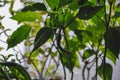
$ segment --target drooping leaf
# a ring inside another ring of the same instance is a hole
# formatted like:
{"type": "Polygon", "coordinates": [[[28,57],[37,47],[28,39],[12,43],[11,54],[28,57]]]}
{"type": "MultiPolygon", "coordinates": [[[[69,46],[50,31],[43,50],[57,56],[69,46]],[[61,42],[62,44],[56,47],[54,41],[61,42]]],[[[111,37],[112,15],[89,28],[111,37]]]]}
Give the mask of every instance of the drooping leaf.
{"type": "Polygon", "coordinates": [[[25,69],[25,68],[18,64],[13,62],[0,62],[0,66],[1,65],[9,67],[13,67],[19,71],[20,74],[21,72],[22,76],[24,76],[25,80],[32,80],[30,76],[26,70],[25,69]]]}
{"type": "Polygon", "coordinates": [[[58,8],[59,1],[60,0],[46,0],[47,4],[49,5],[52,10],[54,10],[57,6],[58,8]]]}
{"type": "Polygon", "coordinates": [[[31,27],[27,25],[23,25],[21,26],[17,29],[17,30],[13,32],[11,36],[7,39],[8,49],[15,46],[19,43],[21,42],[28,37],[29,33],[31,29],[31,27]]]}
{"type": "Polygon", "coordinates": [[[46,6],[42,3],[34,3],[36,4],[25,6],[22,10],[23,12],[30,11],[47,11],[47,10],[46,6]]]}
{"type": "Polygon", "coordinates": [[[111,51],[118,59],[120,48],[120,27],[113,27],[115,28],[110,27],[107,34],[106,32],[104,35],[105,40],[106,40],[107,47],[110,51],[111,49],[111,51]]]}
{"type": "Polygon", "coordinates": [[[83,60],[87,59],[93,55],[95,55],[95,51],[94,51],[90,49],[89,49],[85,51],[82,58],[83,60]]]}
{"type": "MultiPolygon", "coordinates": [[[[112,80],[112,76],[113,70],[112,66],[110,64],[106,63],[105,65],[106,69],[105,76],[106,74],[106,80],[112,80]]],[[[102,65],[98,67],[98,72],[99,76],[103,79],[103,63],[102,65]]]]}
{"type": "Polygon", "coordinates": [[[116,57],[108,48],[107,53],[107,58],[111,60],[115,65],[116,63],[116,57]]]}
{"type": "Polygon", "coordinates": [[[19,23],[24,21],[28,21],[31,22],[37,19],[40,19],[40,15],[36,12],[29,11],[27,12],[19,12],[15,15],[12,17],[11,17],[13,20],[17,20],[18,22],[19,23]]]}
{"type": "Polygon", "coordinates": [[[32,51],[32,52],[39,48],[42,44],[43,44],[52,36],[53,30],[51,28],[47,27],[45,27],[41,28],[37,33],[34,41],[34,47],[32,51]]]}
{"type": "Polygon", "coordinates": [[[91,6],[83,6],[85,7],[81,7],[79,10],[78,14],[78,18],[83,20],[87,20],[93,17],[96,13],[102,9],[102,7],[100,6],[93,6],[95,7],[91,6]]]}

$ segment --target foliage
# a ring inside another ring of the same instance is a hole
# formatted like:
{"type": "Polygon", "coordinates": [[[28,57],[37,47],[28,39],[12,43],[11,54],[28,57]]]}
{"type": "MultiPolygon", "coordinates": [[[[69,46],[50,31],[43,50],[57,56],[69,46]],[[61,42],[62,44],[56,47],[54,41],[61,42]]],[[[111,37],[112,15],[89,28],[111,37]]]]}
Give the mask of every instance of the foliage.
{"type": "MultiPolygon", "coordinates": [[[[75,79],[74,78],[73,73],[74,75],[74,68],[79,68],[82,63],[84,63],[84,66],[80,69],[82,69],[82,76],[83,80],[89,80],[89,75],[93,72],[88,72],[87,78],[85,74],[86,70],[90,71],[94,65],[95,63],[95,73],[92,78],[96,80],[98,79],[98,75],[104,80],[110,80],[112,79],[112,75],[113,69],[111,65],[111,64],[106,61],[106,58],[110,60],[115,64],[116,64],[116,60],[119,56],[120,44],[120,31],[119,24],[120,26],[119,17],[120,17],[119,12],[120,14],[119,4],[120,3],[116,4],[117,0],[62,0],[45,0],[41,3],[29,2],[24,6],[24,8],[17,12],[16,12],[11,8],[13,8],[14,0],[9,1],[11,2],[6,2],[6,0],[4,0],[3,4],[6,4],[11,3],[10,12],[12,15],[11,19],[16,20],[19,24],[23,24],[22,25],[10,35],[8,35],[7,43],[8,45],[8,49],[13,48],[18,44],[24,41],[24,45],[29,47],[29,49],[26,53],[22,54],[22,59],[27,61],[28,64],[33,66],[37,72],[38,74],[38,79],[42,80],[43,79],[52,79],[51,76],[55,74],[57,72],[60,62],[63,67],[64,75],[64,80],[66,80],[66,69],[70,70],[71,76],[71,80],[75,79]],[[49,67],[48,65],[47,70],[45,70],[46,64],[49,62],[49,67]],[[79,64],[79,59],[83,59],[81,64],[80,62],[79,64]],[[43,59],[41,61],[40,58],[42,55],[43,59]],[[40,23],[44,23],[41,26],[40,23]],[[50,62],[51,61],[53,61],[53,63],[50,62]]],[[[0,69],[3,74],[3,76],[0,72],[0,76],[2,76],[6,78],[6,79],[10,79],[13,72],[17,73],[14,76],[20,79],[26,79],[30,80],[31,79],[29,75],[24,68],[20,65],[16,63],[11,62],[7,62],[8,60],[2,55],[4,59],[0,64],[0,69]],[[3,66],[7,66],[7,68],[5,67],[3,66]],[[6,72],[6,70],[8,71],[10,72],[6,72]],[[15,65],[14,67],[12,66],[15,65]]],[[[2,24],[0,25],[0,29],[4,32],[0,34],[6,34],[6,30],[2,24]]],[[[21,62],[21,60],[17,59],[18,62],[21,62]]],[[[3,18],[5,17],[1,17],[1,21],[3,18]]],[[[16,53],[20,55],[20,52],[16,53]]]]}

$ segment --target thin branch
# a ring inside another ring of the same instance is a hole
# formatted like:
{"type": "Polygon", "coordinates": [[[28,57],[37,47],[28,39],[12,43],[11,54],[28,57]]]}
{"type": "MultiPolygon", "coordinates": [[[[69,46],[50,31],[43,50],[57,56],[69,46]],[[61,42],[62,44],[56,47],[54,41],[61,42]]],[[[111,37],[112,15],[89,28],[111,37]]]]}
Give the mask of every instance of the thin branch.
{"type": "Polygon", "coordinates": [[[39,79],[42,80],[42,77],[37,67],[34,62],[35,61],[30,60],[33,65],[35,68],[39,76],[39,79]]]}
{"type": "Polygon", "coordinates": [[[82,70],[82,79],[85,80],[85,68],[87,67],[86,62],[82,70]]]}
{"type": "Polygon", "coordinates": [[[96,80],[98,79],[97,75],[98,71],[98,57],[99,47],[101,43],[101,39],[98,40],[99,43],[97,47],[97,51],[95,52],[96,64],[96,72],[95,77],[96,75],[96,80]]]}
{"type": "MultiPolygon", "coordinates": [[[[68,58],[69,58],[70,70],[71,70],[71,80],[73,80],[73,75],[74,74],[72,68],[73,67],[72,60],[71,60],[72,59],[71,56],[69,55],[74,54],[70,51],[68,49],[67,50],[61,47],[61,44],[60,43],[61,43],[61,28],[58,34],[58,36],[57,36],[57,45],[58,47],[61,51],[65,52],[66,54],[68,54],[68,58]]],[[[67,41],[67,38],[66,41],[67,41]]],[[[65,34],[64,34],[65,35],[65,34]]],[[[68,45],[68,44],[67,44],[68,45]]],[[[67,47],[68,47],[68,46],[67,47]]]]}
{"type": "MultiPolygon", "coordinates": [[[[60,56],[61,62],[63,63],[63,61],[61,53],[58,48],[58,47],[55,46],[60,56]]],[[[64,80],[66,80],[66,72],[64,64],[63,65],[62,63],[64,74],[64,80]]]]}
{"type": "Polygon", "coordinates": [[[90,74],[90,68],[87,68],[87,74],[88,72],[87,79],[88,80],[89,80],[90,74]]]}
{"type": "Polygon", "coordinates": [[[48,55],[45,61],[44,62],[44,63],[41,70],[41,76],[42,76],[45,66],[49,57],[49,55],[48,55]]]}
{"type": "MultiPolygon", "coordinates": [[[[106,58],[107,48],[106,39],[105,41],[105,50],[103,58],[103,79],[106,80],[106,73],[105,75],[106,71],[106,67],[105,65],[106,63],[106,58]]],[[[106,33],[107,33],[107,29],[108,31],[107,26],[107,19],[106,6],[106,0],[104,0],[104,15],[106,26],[105,25],[106,29],[106,33]]]]}
{"type": "Polygon", "coordinates": [[[106,0],[104,0],[104,15],[105,23],[107,23],[107,18],[106,7],[106,0]]]}

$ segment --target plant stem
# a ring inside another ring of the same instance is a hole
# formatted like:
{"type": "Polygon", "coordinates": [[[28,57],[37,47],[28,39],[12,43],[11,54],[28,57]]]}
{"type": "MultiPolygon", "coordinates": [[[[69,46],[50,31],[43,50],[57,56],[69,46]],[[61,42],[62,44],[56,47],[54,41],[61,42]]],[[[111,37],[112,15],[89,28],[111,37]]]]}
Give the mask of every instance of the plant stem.
{"type": "Polygon", "coordinates": [[[106,33],[105,46],[105,50],[103,58],[103,74],[104,80],[106,80],[106,61],[107,49],[107,43],[108,37],[108,33],[110,22],[111,14],[112,8],[112,4],[110,4],[110,8],[108,17],[108,21],[107,18],[106,14],[107,16],[106,11],[105,1],[107,0],[104,0],[104,4],[105,12],[105,17],[106,29],[106,33]]]}
{"type": "MultiPolygon", "coordinates": [[[[63,52],[65,52],[68,56],[70,69],[71,71],[71,80],[73,80],[73,66],[71,58],[72,60],[71,55],[72,54],[74,54],[72,52],[67,49],[64,49],[61,45],[61,30],[63,29],[60,29],[58,34],[57,37],[57,45],[58,49],[59,49],[63,52]]],[[[64,35],[65,35],[65,34],[64,33],[64,35]]],[[[68,44],[67,43],[67,45],[68,45],[68,44]]],[[[68,48],[68,47],[67,46],[67,48],[68,48]]]]}
{"type": "MultiPolygon", "coordinates": [[[[72,66],[71,56],[70,55],[72,54],[67,53],[70,61],[71,71],[72,69],[71,76],[71,80],[73,80],[73,73],[74,75],[72,68],[73,64],[72,66]]],[[[64,29],[63,31],[66,44],[67,50],[70,48],[68,48],[69,44],[68,46],[68,42],[65,31],[64,29]]]]}
{"type": "MultiPolygon", "coordinates": [[[[90,68],[87,68],[87,74],[88,72],[87,79],[88,80],[89,80],[90,74],[90,68]]],[[[97,80],[97,79],[96,78],[96,80],[97,80]]]]}
{"type": "MultiPolygon", "coordinates": [[[[106,65],[105,67],[106,61],[106,54],[107,50],[106,39],[105,42],[105,50],[103,58],[103,76],[104,80],[106,80],[106,74],[105,76],[106,69],[106,65]]],[[[107,0],[104,0],[104,13],[105,23],[106,25],[107,23],[107,18],[106,7],[106,3],[105,5],[106,1],[107,0]]],[[[106,29],[106,34],[107,32],[107,26],[105,25],[106,29]]]]}
{"type": "Polygon", "coordinates": [[[96,80],[97,80],[97,76],[98,70],[98,56],[97,51],[95,57],[96,55],[96,75],[95,73],[96,80]]]}
{"type": "Polygon", "coordinates": [[[82,79],[85,80],[85,72],[86,64],[85,64],[82,71],[82,79]]]}
{"type": "MultiPolygon", "coordinates": [[[[61,53],[59,50],[59,48],[55,46],[55,47],[57,50],[60,56],[60,59],[62,63],[63,63],[63,61],[61,53]]],[[[63,64],[62,64],[64,75],[64,80],[66,80],[66,72],[64,64],[63,64]]]]}
{"type": "Polygon", "coordinates": [[[97,75],[98,71],[98,57],[99,47],[101,43],[101,39],[98,40],[99,43],[97,47],[97,51],[95,53],[96,67],[96,75],[95,73],[96,80],[98,79],[97,75]]]}

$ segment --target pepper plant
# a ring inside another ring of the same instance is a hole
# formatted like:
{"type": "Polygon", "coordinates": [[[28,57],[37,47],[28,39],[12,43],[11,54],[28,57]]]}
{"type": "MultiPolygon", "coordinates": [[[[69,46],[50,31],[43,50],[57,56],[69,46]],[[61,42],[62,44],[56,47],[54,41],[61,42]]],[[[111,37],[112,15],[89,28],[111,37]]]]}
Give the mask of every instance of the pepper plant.
{"type": "MultiPolygon", "coordinates": [[[[74,80],[74,68],[80,68],[81,63],[85,64],[81,66],[82,74],[82,80],[98,80],[99,76],[102,80],[112,80],[112,76],[113,70],[112,63],[109,63],[109,60],[113,62],[114,66],[116,63],[116,59],[120,58],[119,57],[120,41],[120,29],[119,24],[120,26],[119,16],[120,18],[119,12],[120,14],[119,2],[116,0],[43,0],[43,2],[41,3],[29,2],[24,5],[26,6],[19,11],[15,12],[14,12],[11,7],[10,11],[12,15],[11,19],[15,20],[19,23],[17,24],[22,24],[19,28],[10,35],[7,40],[8,48],[14,48],[18,44],[22,42],[24,42],[25,46],[29,46],[29,50],[25,53],[22,56],[23,59],[27,59],[27,63],[30,65],[31,63],[35,68],[37,72],[39,77],[38,78],[39,80],[48,79],[53,80],[50,75],[56,73],[60,64],[62,64],[64,75],[64,76],[63,80],[67,80],[67,75],[66,70],[67,68],[70,72],[71,76],[70,80],[74,80]],[[52,63],[46,68],[48,68],[46,71],[45,68],[49,60],[52,60],[55,64],[54,69],[50,70],[49,69],[52,63]],[[90,74],[92,74],[91,70],[94,66],[95,68],[95,73],[91,78],[90,74]],[[40,58],[37,56],[43,56],[44,60],[39,61],[40,58]],[[79,61],[82,60],[82,63],[79,61]],[[87,71],[87,75],[85,74],[87,71]]],[[[0,62],[1,65],[8,66],[6,61],[6,63],[2,64],[0,62]]],[[[5,72],[6,78],[7,76],[5,72]]]]}

